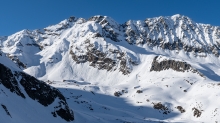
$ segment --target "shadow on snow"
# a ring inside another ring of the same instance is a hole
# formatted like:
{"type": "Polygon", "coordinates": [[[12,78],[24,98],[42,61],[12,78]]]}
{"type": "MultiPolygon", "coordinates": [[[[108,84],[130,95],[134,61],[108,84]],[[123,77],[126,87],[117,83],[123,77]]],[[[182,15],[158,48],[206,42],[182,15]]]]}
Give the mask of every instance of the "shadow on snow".
{"type": "MultiPolygon", "coordinates": [[[[89,120],[94,123],[97,122],[104,122],[125,123],[144,123],[161,122],[165,123],[166,122],[171,122],[168,120],[180,114],[173,112],[172,112],[166,115],[153,108],[153,104],[152,107],[144,106],[135,106],[130,104],[122,97],[118,97],[112,96],[96,93],[91,91],[81,90],[66,88],[58,88],[65,96],[68,103],[72,110],[84,116],[80,116],[83,117],[89,120]],[[92,119],[93,121],[90,120],[92,119]]],[[[77,122],[77,115],[75,118],[77,122]]]]}

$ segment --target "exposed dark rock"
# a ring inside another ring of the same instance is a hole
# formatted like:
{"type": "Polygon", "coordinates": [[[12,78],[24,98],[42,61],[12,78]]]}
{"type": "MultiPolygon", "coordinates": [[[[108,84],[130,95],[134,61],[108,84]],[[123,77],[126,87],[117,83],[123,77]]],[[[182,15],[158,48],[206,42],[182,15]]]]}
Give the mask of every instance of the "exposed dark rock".
{"type": "Polygon", "coordinates": [[[95,33],[94,36],[95,37],[101,37],[103,36],[99,33],[95,33]]]}
{"type": "Polygon", "coordinates": [[[64,97],[58,90],[58,89],[52,87],[48,85],[43,82],[38,80],[35,78],[24,73],[20,73],[16,72],[16,76],[22,76],[21,80],[20,81],[21,84],[24,88],[29,97],[33,99],[34,100],[36,100],[41,104],[45,106],[47,106],[53,103],[56,98],[57,98],[61,101],[57,102],[60,104],[58,106],[54,107],[54,109],[59,116],[67,121],[71,121],[75,119],[74,118],[72,110],[70,109],[69,108],[64,97]]]}
{"type": "Polygon", "coordinates": [[[71,22],[73,22],[75,18],[76,17],[72,16],[70,17],[69,17],[68,21],[71,22]]]}
{"type": "Polygon", "coordinates": [[[93,16],[87,20],[90,21],[96,21],[97,23],[101,22],[104,18],[104,16],[93,16]]]}
{"type": "Polygon", "coordinates": [[[8,53],[7,57],[13,61],[19,68],[24,69],[26,68],[26,65],[20,61],[17,57],[18,56],[10,56],[8,53]]]}
{"type": "Polygon", "coordinates": [[[193,115],[198,118],[199,117],[201,116],[202,112],[203,111],[201,111],[194,107],[193,109],[192,107],[193,113],[193,115]]]}
{"type": "Polygon", "coordinates": [[[125,75],[129,74],[130,72],[129,68],[127,68],[126,63],[126,59],[121,59],[120,64],[120,69],[119,70],[125,75]]]}
{"type": "Polygon", "coordinates": [[[103,36],[107,37],[105,38],[109,38],[113,41],[118,42],[121,40],[118,39],[118,35],[120,35],[112,30],[106,29],[108,28],[103,28],[103,29],[102,33],[103,31],[103,36]]]}
{"type": "Polygon", "coordinates": [[[45,106],[47,106],[51,104],[57,96],[60,99],[64,100],[64,98],[60,92],[57,89],[53,88],[50,86],[41,81],[40,81],[35,78],[24,73],[20,73],[16,72],[16,75],[17,77],[22,76],[21,80],[20,81],[21,84],[24,88],[29,97],[30,97],[34,100],[38,100],[38,102],[45,106]]]}
{"type": "Polygon", "coordinates": [[[119,92],[115,92],[114,95],[114,96],[118,97],[122,95],[121,92],[117,91],[119,92]]]}
{"type": "Polygon", "coordinates": [[[137,90],[136,94],[137,93],[143,93],[143,91],[141,90],[137,90]]]}
{"type": "Polygon", "coordinates": [[[154,105],[153,108],[159,110],[163,112],[163,114],[167,114],[171,112],[170,111],[168,108],[169,107],[167,107],[162,104],[161,103],[161,102],[157,103],[151,103],[154,105]]]}
{"type": "Polygon", "coordinates": [[[98,70],[102,70],[104,69],[108,71],[115,70],[117,69],[115,67],[118,63],[120,66],[119,71],[120,71],[125,75],[129,74],[131,71],[131,69],[126,65],[129,64],[135,65],[139,64],[134,61],[130,60],[128,62],[130,63],[127,63],[126,59],[123,57],[125,57],[125,53],[121,52],[118,50],[113,50],[109,49],[109,53],[114,54],[117,56],[117,59],[114,60],[105,56],[107,56],[107,54],[100,51],[95,48],[93,44],[92,43],[91,45],[89,40],[87,40],[84,42],[88,45],[87,47],[87,51],[85,55],[83,55],[77,56],[71,49],[70,52],[69,52],[72,57],[72,58],[77,64],[82,63],[89,62],[92,67],[100,69],[98,70]]]}
{"type": "Polygon", "coordinates": [[[128,93],[128,91],[124,90],[122,90],[122,93],[128,93]]]}
{"type": "Polygon", "coordinates": [[[177,106],[176,108],[182,113],[186,112],[184,111],[186,110],[181,107],[183,106],[177,106]]]}
{"type": "Polygon", "coordinates": [[[191,67],[191,65],[186,63],[186,62],[177,61],[173,60],[164,60],[160,62],[157,61],[158,56],[156,56],[153,61],[152,63],[152,67],[151,67],[150,71],[160,71],[165,70],[172,69],[176,71],[183,72],[189,70],[191,67]]]}
{"type": "Polygon", "coordinates": [[[25,69],[26,67],[27,66],[18,59],[15,59],[15,63],[17,64],[20,69],[21,67],[25,69]]]}
{"type": "Polygon", "coordinates": [[[180,72],[191,71],[191,72],[199,74],[202,78],[203,77],[205,76],[202,74],[191,66],[191,65],[186,62],[181,61],[169,60],[166,59],[162,61],[158,62],[157,59],[160,56],[156,56],[153,60],[152,65],[150,71],[161,71],[170,69],[180,72]]]}
{"type": "Polygon", "coordinates": [[[117,42],[121,41],[118,39],[118,35],[120,35],[113,30],[116,29],[117,29],[118,31],[119,27],[115,27],[115,25],[111,25],[106,18],[107,18],[109,17],[99,16],[95,16],[91,17],[88,21],[96,21],[94,22],[99,23],[102,27],[102,36],[101,35],[97,37],[103,37],[109,38],[113,41],[117,42]]]}
{"type": "Polygon", "coordinates": [[[68,106],[63,102],[59,102],[59,103],[64,103],[61,105],[61,104],[59,106],[56,110],[55,108],[57,115],[58,115],[62,118],[66,120],[67,121],[73,121],[74,119],[73,113],[72,110],[70,110],[68,106]],[[63,107],[62,109],[63,106],[62,105],[65,105],[64,109],[63,107]]]}
{"type": "Polygon", "coordinates": [[[2,104],[1,105],[3,109],[4,109],[8,116],[9,114],[10,118],[11,116],[6,106],[2,104]]]}
{"type": "Polygon", "coordinates": [[[12,92],[18,94],[16,95],[23,97],[21,98],[25,98],[24,94],[22,93],[20,89],[17,81],[14,75],[11,70],[6,67],[2,64],[0,62],[0,83],[1,83],[8,89],[12,92]]]}
{"type": "Polygon", "coordinates": [[[57,116],[55,112],[51,112],[51,113],[54,117],[58,117],[57,116]]]}

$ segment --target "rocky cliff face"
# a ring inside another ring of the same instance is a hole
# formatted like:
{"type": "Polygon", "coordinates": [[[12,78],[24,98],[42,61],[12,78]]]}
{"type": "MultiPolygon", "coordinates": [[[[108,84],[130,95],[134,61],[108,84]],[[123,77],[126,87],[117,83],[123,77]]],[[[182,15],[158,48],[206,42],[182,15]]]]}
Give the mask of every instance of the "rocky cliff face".
{"type": "Polygon", "coordinates": [[[189,64],[187,62],[181,61],[176,60],[167,58],[166,60],[166,57],[158,56],[157,56],[153,59],[150,71],[156,71],[160,72],[161,71],[170,69],[174,70],[178,72],[187,72],[191,71],[191,72],[199,74],[202,78],[203,77],[205,76],[203,75],[198,71],[195,69],[189,64]]]}
{"type": "Polygon", "coordinates": [[[191,69],[191,65],[190,65],[185,62],[178,61],[172,60],[168,60],[164,59],[163,61],[158,62],[157,59],[159,56],[156,56],[153,60],[152,65],[150,71],[160,71],[165,70],[172,69],[179,72],[183,72],[187,71],[191,69]]]}
{"type": "Polygon", "coordinates": [[[48,106],[52,104],[55,100],[55,99],[59,99],[58,104],[57,103],[55,107],[54,105],[54,111],[51,111],[53,115],[54,116],[56,117],[57,115],[66,120],[67,121],[73,121],[74,119],[73,111],[70,109],[66,101],[64,96],[59,92],[59,90],[46,84],[45,82],[37,80],[37,79],[31,76],[24,73],[15,72],[15,76],[18,78],[16,79],[21,78],[20,81],[20,83],[23,87],[28,96],[34,100],[36,100],[41,104],[44,106],[48,106]]]}
{"type": "MultiPolygon", "coordinates": [[[[96,49],[93,44],[91,44],[89,40],[87,40],[85,41],[86,45],[86,51],[85,55],[78,55],[78,56],[71,50],[70,49],[70,53],[72,57],[72,58],[77,64],[82,63],[89,62],[92,67],[100,69],[105,69],[108,71],[115,71],[118,67],[120,71],[125,75],[130,73],[132,69],[130,66],[131,65],[133,65],[138,64],[130,60],[129,61],[125,58],[127,57],[125,53],[118,50],[113,50],[109,49],[107,52],[109,53],[105,53],[101,51],[96,49]],[[117,56],[113,58],[111,58],[107,57],[110,55],[117,56]]],[[[76,47],[71,46],[71,49],[76,48],[74,49],[77,53],[78,52],[81,50],[76,47]]]]}

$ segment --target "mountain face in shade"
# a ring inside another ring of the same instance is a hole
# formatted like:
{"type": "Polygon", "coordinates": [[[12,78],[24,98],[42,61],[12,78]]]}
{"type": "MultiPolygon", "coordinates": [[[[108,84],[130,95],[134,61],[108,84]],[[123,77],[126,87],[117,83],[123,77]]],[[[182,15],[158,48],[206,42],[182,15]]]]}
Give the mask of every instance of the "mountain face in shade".
{"type": "MultiPolygon", "coordinates": [[[[144,122],[212,122],[219,121],[219,101],[220,61],[219,57],[220,43],[220,27],[207,24],[196,23],[188,17],[178,14],[173,16],[149,18],[142,20],[130,20],[121,24],[106,16],[94,16],[88,19],[73,17],[64,20],[57,24],[42,29],[32,30],[23,30],[12,35],[0,38],[1,51],[14,63],[12,68],[16,68],[16,72],[10,72],[11,67],[9,67],[3,63],[1,69],[4,88],[8,90],[23,99],[29,98],[34,100],[45,107],[57,107],[52,111],[52,116],[59,117],[67,121],[72,121],[77,123],[86,122],[100,123],[101,122],[135,122],[139,123],[144,122]],[[6,78],[10,76],[13,78],[6,78]]],[[[4,110],[8,105],[2,104],[4,110]]],[[[12,118],[12,113],[8,110],[12,118]]]]}

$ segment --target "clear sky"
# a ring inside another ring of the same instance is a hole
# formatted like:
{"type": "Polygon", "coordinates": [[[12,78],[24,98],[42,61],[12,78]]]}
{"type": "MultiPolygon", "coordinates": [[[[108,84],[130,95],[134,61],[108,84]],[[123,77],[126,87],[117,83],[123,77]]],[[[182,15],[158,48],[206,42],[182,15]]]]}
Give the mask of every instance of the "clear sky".
{"type": "Polygon", "coordinates": [[[10,35],[14,33],[23,29],[36,29],[43,28],[49,25],[55,24],[71,16],[79,17],[88,18],[95,15],[106,15],[111,17],[119,23],[123,23],[129,19],[134,20],[143,20],[147,18],[155,17],[160,16],[171,16],[175,14],[179,14],[184,15],[189,17],[196,22],[203,23],[207,23],[213,25],[220,26],[220,0],[0,0],[0,36],[6,35],[10,35]]]}

